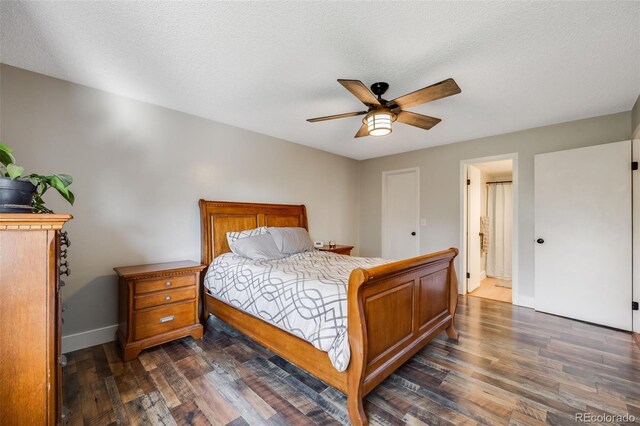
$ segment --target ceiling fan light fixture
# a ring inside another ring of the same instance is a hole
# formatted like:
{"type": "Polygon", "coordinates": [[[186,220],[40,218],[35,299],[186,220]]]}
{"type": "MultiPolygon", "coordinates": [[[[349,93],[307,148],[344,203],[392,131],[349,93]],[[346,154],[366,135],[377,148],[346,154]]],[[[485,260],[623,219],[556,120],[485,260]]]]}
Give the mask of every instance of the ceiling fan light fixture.
{"type": "Polygon", "coordinates": [[[396,120],[396,115],[391,110],[385,109],[380,109],[369,112],[364,118],[363,121],[367,126],[368,134],[371,136],[384,136],[390,134],[392,131],[392,122],[396,120]]]}
{"type": "Polygon", "coordinates": [[[384,82],[378,82],[373,84],[370,91],[360,80],[338,79],[338,82],[366,106],[367,110],[332,115],[307,119],[308,122],[318,122],[349,117],[365,115],[363,121],[354,137],[359,138],[367,136],[384,136],[392,133],[392,123],[396,121],[425,130],[429,130],[439,123],[441,119],[412,112],[405,109],[460,93],[461,89],[453,79],[450,78],[437,83],[388,101],[382,97],[390,85],[384,82]]]}

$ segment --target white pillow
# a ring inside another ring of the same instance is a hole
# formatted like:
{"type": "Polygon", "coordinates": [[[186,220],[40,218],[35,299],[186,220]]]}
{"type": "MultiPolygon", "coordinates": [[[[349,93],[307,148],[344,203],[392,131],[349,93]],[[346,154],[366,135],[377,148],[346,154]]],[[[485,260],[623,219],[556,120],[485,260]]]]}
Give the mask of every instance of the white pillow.
{"type": "Polygon", "coordinates": [[[236,232],[227,232],[226,234],[228,243],[230,247],[232,247],[232,243],[240,239],[258,235],[267,234],[267,227],[264,226],[253,229],[236,232]]]}
{"type": "Polygon", "coordinates": [[[237,255],[254,260],[272,260],[286,257],[286,254],[281,253],[278,249],[271,235],[269,234],[262,234],[239,239],[233,242],[231,246],[233,252],[237,255]]]}
{"type": "Polygon", "coordinates": [[[314,250],[314,245],[306,229],[298,227],[269,227],[268,232],[272,237],[279,251],[286,254],[292,254],[314,250]]]}

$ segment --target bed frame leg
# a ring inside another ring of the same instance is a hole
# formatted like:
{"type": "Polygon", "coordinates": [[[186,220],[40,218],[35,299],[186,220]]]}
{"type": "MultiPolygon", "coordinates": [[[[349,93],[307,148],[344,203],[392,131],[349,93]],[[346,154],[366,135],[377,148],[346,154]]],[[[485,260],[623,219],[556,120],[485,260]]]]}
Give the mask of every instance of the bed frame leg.
{"type": "Polygon", "coordinates": [[[369,424],[367,417],[364,411],[363,404],[363,395],[349,395],[347,400],[348,412],[351,422],[353,426],[368,426],[369,424]]]}

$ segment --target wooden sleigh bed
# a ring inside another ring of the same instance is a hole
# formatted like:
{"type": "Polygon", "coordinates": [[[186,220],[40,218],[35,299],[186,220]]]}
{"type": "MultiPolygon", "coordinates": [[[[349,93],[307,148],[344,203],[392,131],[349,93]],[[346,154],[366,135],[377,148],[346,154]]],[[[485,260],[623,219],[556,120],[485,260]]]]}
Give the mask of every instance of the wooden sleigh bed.
{"type": "MultiPolygon", "coordinates": [[[[333,367],[327,354],[304,340],[249,314],[235,308],[209,295],[202,282],[203,302],[203,323],[212,314],[289,361],[347,395],[348,414],[353,425],[367,425],[368,421],[363,408],[362,398],[443,330],[452,339],[459,338],[454,323],[457,300],[457,281],[453,261],[459,250],[451,249],[366,269],[354,269],[349,278],[347,310],[348,332],[351,358],[347,371],[339,372],[333,367]]],[[[305,205],[259,204],[200,200],[202,244],[202,263],[209,265],[217,256],[230,251],[226,237],[227,232],[247,230],[261,226],[300,227],[308,229],[305,205]]]]}

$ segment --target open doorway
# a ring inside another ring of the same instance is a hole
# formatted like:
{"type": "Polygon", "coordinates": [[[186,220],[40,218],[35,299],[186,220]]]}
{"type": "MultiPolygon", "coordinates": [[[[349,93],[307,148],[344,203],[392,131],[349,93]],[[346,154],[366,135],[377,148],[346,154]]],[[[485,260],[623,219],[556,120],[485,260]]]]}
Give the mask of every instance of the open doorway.
{"type": "Polygon", "coordinates": [[[466,173],[465,216],[466,224],[464,259],[466,272],[466,293],[472,296],[513,303],[513,253],[514,239],[513,234],[514,226],[513,158],[499,160],[470,162],[465,165],[466,173]]]}

